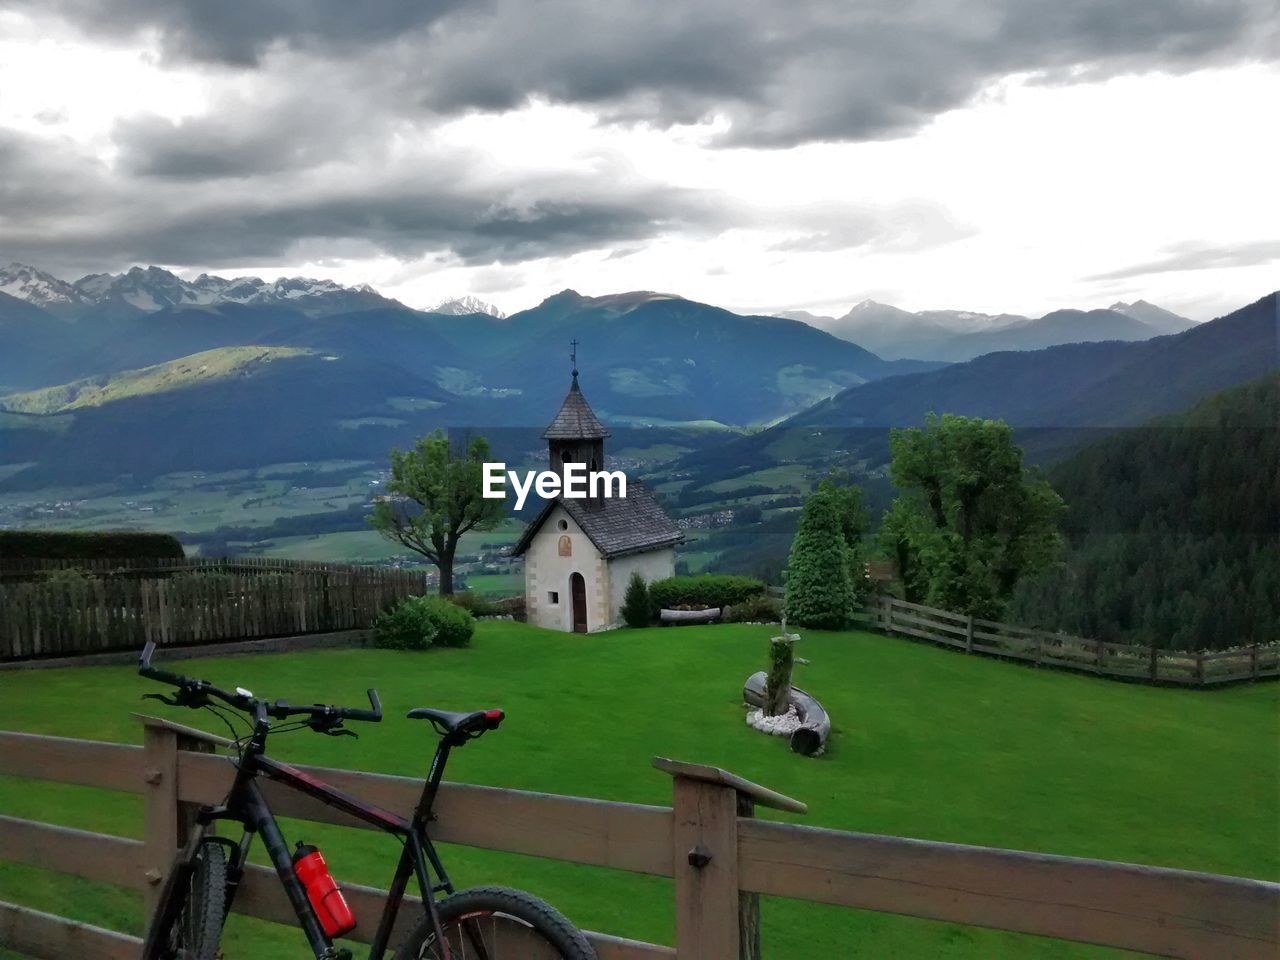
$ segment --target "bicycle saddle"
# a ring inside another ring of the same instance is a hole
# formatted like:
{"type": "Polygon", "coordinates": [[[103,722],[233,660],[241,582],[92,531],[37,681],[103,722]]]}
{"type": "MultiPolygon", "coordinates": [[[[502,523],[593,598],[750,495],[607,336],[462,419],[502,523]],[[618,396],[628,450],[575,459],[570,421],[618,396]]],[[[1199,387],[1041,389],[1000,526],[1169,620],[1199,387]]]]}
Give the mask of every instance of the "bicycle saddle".
{"type": "Polygon", "coordinates": [[[454,712],[423,707],[414,709],[408,712],[407,717],[411,719],[428,719],[439,733],[444,735],[455,734],[475,738],[490,730],[497,729],[506,715],[499,709],[470,712],[454,712]]]}

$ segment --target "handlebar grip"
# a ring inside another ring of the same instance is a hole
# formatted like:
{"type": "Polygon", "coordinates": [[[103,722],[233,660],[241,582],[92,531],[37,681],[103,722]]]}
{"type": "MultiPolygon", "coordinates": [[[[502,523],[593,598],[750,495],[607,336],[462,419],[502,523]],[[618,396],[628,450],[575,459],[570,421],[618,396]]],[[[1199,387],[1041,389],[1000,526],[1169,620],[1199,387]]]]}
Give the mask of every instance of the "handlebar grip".
{"type": "Polygon", "coordinates": [[[161,669],[148,666],[140,668],[139,672],[142,676],[175,686],[180,687],[188,685],[191,681],[187,677],[169,672],[161,669]]]}

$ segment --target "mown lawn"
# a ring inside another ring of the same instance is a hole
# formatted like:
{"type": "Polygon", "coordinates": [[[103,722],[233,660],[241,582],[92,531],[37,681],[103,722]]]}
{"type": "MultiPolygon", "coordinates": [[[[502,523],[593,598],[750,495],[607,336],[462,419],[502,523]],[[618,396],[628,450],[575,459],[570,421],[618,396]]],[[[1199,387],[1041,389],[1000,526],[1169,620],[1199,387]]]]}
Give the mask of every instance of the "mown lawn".
{"type": "MultiPolygon", "coordinates": [[[[187,661],[178,669],[276,698],[361,703],[365,685],[378,686],[390,718],[380,726],[363,726],[359,742],[297,733],[277,739],[275,753],[293,760],[421,776],[434,743],[426,726],[399,718],[411,706],[428,704],[457,709],[503,706],[510,717],[501,730],[455,754],[449,779],[636,802],[669,803],[670,780],[648,764],[654,754],[715,764],[808,802],[808,823],[840,828],[1280,879],[1280,759],[1275,751],[1280,687],[1273,684],[1204,692],[1154,689],[1025,668],[869,634],[805,634],[797,683],[824,700],[836,724],[827,755],[808,760],[744,726],[740,690],[744,677],[763,665],[768,627],[728,626],[617,632],[585,638],[508,623],[480,623],[473,648],[416,654],[358,650],[187,661]]],[[[772,899],[763,904],[765,957],[879,958],[1116,957],[1116,952],[975,929],[772,899]]],[[[451,846],[445,860],[461,883],[501,882],[536,890],[586,928],[671,943],[673,927],[670,881],[451,846]]],[[[129,716],[150,686],[124,667],[0,673],[0,728],[136,742],[140,731],[129,716]]],[[[0,777],[0,813],[140,836],[140,802],[134,797],[0,777]]],[[[136,895],[31,869],[0,865],[0,897],[122,929],[138,929],[136,895]]],[[[320,844],[340,879],[385,885],[396,853],[380,835],[307,824],[286,834],[320,844]]],[[[228,958],[305,956],[300,937],[286,928],[236,918],[228,932],[228,958]]],[[[218,729],[207,715],[169,710],[180,720],[218,729]]]]}

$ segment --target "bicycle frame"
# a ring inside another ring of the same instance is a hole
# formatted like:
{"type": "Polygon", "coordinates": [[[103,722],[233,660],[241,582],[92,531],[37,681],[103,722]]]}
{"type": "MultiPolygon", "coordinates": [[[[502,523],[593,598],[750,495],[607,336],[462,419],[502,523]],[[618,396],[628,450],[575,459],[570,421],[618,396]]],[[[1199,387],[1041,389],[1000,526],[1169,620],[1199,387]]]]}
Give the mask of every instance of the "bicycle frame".
{"type": "MultiPolygon", "coordinates": [[[[316,959],[333,960],[350,954],[336,949],[322,927],[294,870],[290,850],[257,780],[263,777],[306,795],[400,839],[404,846],[369,954],[369,960],[383,960],[411,876],[417,877],[424,908],[446,957],[450,951],[441,929],[435,902],[435,893],[453,894],[453,886],[426,831],[450,750],[464,740],[445,734],[437,748],[417,806],[408,819],[365,802],[297,768],[265,757],[266,725],[260,722],[238,761],[236,777],[224,806],[202,808],[197,817],[197,827],[173,872],[174,877],[191,870],[196,850],[216,821],[238,821],[246,830],[229,865],[226,910],[230,912],[254,834],[260,836],[316,959]]],[[[170,884],[152,922],[165,932],[177,921],[182,904],[172,891],[185,888],[185,884],[170,884]]],[[[157,960],[159,940],[142,960],[157,960]]]]}

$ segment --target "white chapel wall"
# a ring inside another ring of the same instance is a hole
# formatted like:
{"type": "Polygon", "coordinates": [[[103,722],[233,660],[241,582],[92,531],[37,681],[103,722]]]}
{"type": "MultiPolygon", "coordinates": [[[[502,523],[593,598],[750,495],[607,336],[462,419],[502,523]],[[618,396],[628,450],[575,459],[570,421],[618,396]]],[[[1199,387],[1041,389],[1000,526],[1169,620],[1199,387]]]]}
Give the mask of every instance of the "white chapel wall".
{"type": "Polygon", "coordinates": [[[673,576],[675,569],[675,549],[669,547],[620,557],[609,562],[610,596],[610,621],[616,624],[622,622],[621,612],[626,590],[633,572],[639,572],[647,583],[673,576]]]}
{"type": "Polygon", "coordinates": [[[598,630],[608,625],[606,569],[603,559],[592,543],[562,507],[556,506],[533,539],[525,555],[525,592],[527,621],[532,624],[552,629],[572,631],[571,573],[578,572],[584,577],[586,591],[588,631],[598,630]],[[567,538],[568,555],[562,555],[562,538],[567,538]],[[551,593],[557,594],[554,603],[551,593]]]}

